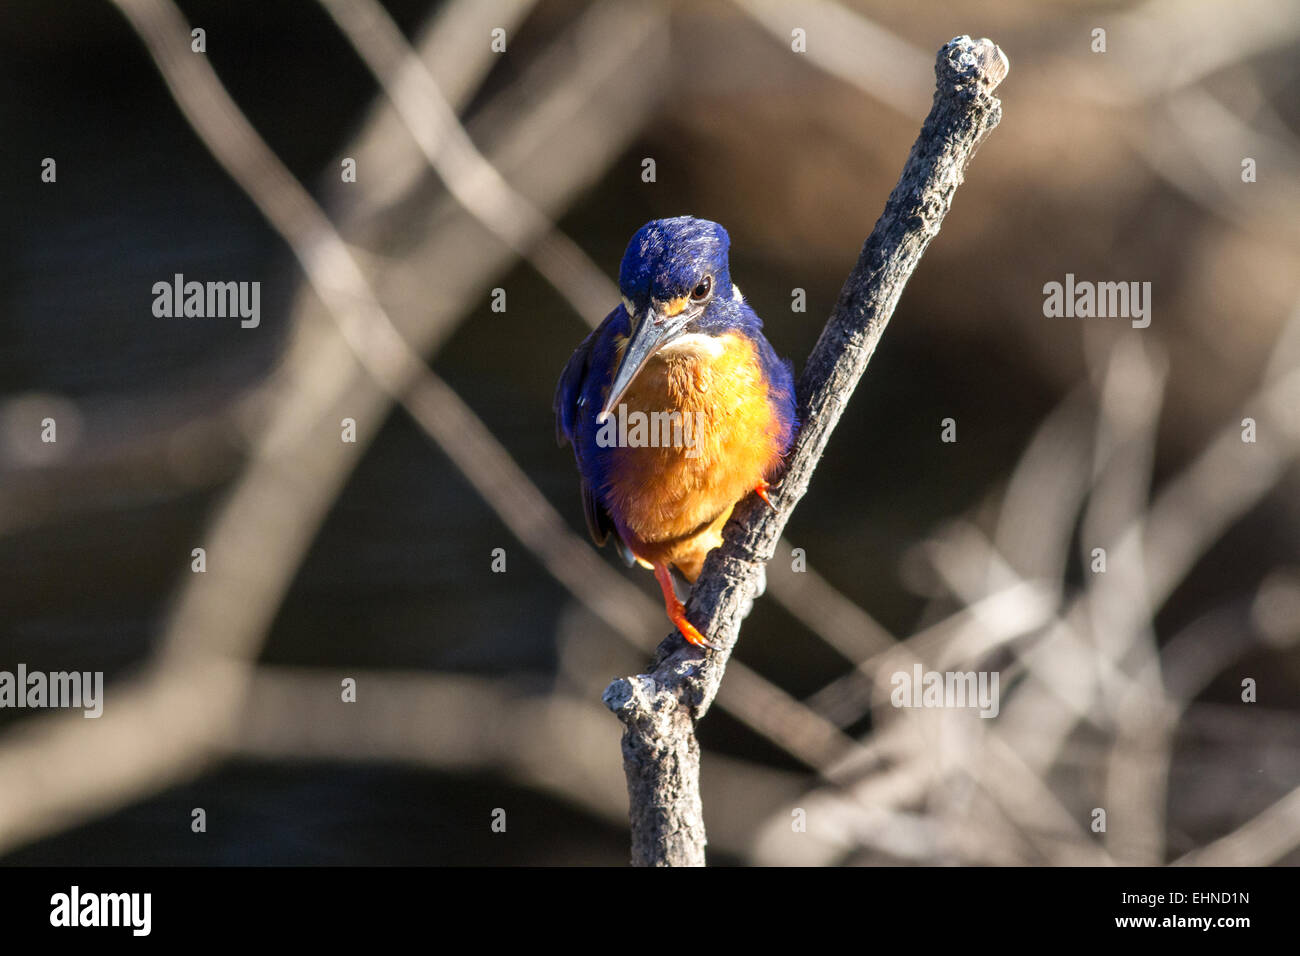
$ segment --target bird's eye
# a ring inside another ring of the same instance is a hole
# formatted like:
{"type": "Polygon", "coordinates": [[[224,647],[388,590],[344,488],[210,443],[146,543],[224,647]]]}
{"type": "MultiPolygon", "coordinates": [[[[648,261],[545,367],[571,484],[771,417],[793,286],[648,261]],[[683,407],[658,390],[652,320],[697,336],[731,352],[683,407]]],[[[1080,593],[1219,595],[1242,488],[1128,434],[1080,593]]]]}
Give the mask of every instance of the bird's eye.
{"type": "Polygon", "coordinates": [[[691,298],[696,301],[701,301],[708,297],[712,288],[712,276],[705,276],[703,280],[691,291],[691,298]]]}

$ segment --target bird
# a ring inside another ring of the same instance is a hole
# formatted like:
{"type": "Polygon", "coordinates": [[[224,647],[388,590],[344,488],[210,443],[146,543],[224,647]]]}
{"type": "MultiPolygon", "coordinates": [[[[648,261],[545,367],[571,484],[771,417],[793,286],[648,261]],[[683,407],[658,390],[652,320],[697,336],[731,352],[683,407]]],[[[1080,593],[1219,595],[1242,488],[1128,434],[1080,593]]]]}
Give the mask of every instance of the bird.
{"type": "Polygon", "coordinates": [[[672,571],[694,585],[709,552],[722,543],[722,530],[737,503],[753,492],[772,506],[768,491],[779,476],[797,429],[793,366],[779,357],[762,332],[762,322],[730,277],[730,238],[723,226],[705,219],[683,216],[652,220],[634,232],[619,266],[620,303],[581,343],[565,365],[556,388],[554,406],[558,444],[572,444],[579,475],[582,507],[588,531],[598,547],[613,537],[624,561],[652,570],[662,592],[667,615],[681,636],[693,646],[716,649],[689,620],[674,587],[672,571]]]}

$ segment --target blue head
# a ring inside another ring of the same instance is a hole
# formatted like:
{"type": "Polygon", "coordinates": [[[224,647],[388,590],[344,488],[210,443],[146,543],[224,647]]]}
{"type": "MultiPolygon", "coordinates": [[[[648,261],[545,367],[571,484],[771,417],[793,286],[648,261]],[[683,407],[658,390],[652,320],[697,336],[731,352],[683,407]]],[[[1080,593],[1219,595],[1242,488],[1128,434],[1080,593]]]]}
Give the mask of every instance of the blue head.
{"type": "Polygon", "coordinates": [[[734,294],[728,264],[729,235],[715,222],[686,216],[652,221],[637,231],[627,248],[621,264],[619,285],[630,322],[630,337],[614,376],[602,417],[614,407],[637,374],[655,353],[676,339],[689,333],[719,334],[744,322],[743,309],[734,294]]]}

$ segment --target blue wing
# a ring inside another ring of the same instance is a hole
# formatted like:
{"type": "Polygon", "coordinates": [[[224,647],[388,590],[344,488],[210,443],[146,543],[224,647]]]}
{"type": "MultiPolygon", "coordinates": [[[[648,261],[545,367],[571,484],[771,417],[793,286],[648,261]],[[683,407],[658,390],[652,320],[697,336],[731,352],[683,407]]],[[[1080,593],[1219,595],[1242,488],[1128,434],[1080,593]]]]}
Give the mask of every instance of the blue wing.
{"type": "Polygon", "coordinates": [[[585,522],[594,542],[603,547],[612,532],[623,559],[630,564],[636,560],[617,533],[614,523],[593,489],[602,480],[598,472],[600,464],[591,453],[595,414],[612,374],[615,338],[620,334],[626,334],[628,321],[624,308],[620,305],[603,320],[583,341],[567,362],[558,382],[553,405],[556,418],[556,435],[558,444],[572,443],[581,479],[581,497],[585,522]]]}
{"type": "Polygon", "coordinates": [[[798,427],[793,363],[787,359],[780,358],[762,332],[762,321],[748,304],[744,303],[741,310],[742,321],[756,345],[776,417],[781,424],[781,447],[783,456],[789,451],[798,427]]]}

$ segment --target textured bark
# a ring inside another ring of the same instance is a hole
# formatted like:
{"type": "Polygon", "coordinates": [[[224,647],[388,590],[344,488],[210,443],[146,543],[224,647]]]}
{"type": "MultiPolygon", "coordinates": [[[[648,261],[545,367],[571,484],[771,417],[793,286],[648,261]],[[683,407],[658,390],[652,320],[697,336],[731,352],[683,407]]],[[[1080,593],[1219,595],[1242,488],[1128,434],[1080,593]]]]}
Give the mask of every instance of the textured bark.
{"type": "Polygon", "coordinates": [[[699,787],[699,749],[693,729],[715,697],[743,619],[759,589],[763,571],[796,503],[802,498],[831,433],[867,365],[908,280],[949,209],[971,156],[1001,118],[1001,104],[991,93],[1008,73],[1007,59],[992,41],[960,36],[938,51],[934,102],[883,213],[873,229],[798,382],[800,431],[788,456],[785,474],[771,494],[774,511],[752,495],[740,504],[724,532],[724,545],[710,553],[687,606],[690,619],[720,649],[703,654],[672,633],[659,647],[649,673],[614,681],[604,692],[604,702],[625,724],[622,747],[629,792],[633,864],[647,866],[704,865],[705,838],[699,787]]]}

